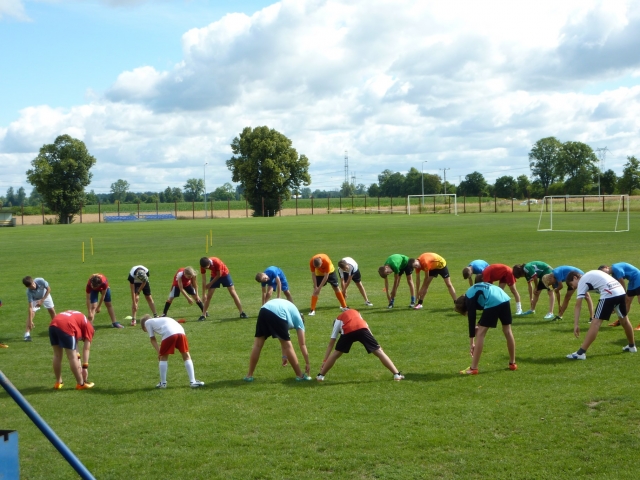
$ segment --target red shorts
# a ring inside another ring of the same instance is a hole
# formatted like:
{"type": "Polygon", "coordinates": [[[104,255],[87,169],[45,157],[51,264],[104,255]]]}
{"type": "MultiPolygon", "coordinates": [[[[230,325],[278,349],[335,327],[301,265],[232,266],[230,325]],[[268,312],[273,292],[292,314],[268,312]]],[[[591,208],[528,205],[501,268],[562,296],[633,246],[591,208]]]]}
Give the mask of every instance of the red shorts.
{"type": "Polygon", "coordinates": [[[184,334],[175,334],[163,340],[162,340],[160,348],[159,355],[165,355],[174,354],[176,347],[180,353],[185,353],[189,352],[189,348],[187,338],[184,334]]]}

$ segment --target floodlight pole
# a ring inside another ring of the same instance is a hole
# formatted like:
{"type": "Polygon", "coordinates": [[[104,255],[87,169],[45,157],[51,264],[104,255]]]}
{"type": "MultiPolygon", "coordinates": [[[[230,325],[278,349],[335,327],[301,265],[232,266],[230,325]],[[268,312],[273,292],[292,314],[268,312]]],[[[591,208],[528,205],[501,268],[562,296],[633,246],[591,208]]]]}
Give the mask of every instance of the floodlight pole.
{"type": "Polygon", "coordinates": [[[422,161],[422,207],[424,210],[424,164],[428,162],[426,161],[422,161]]]}
{"type": "Polygon", "coordinates": [[[446,194],[446,171],[451,169],[449,168],[442,168],[443,174],[444,179],[443,181],[444,191],[445,196],[446,194]]]}
{"type": "Polygon", "coordinates": [[[205,162],[203,168],[203,175],[204,199],[205,219],[208,218],[207,206],[206,187],[206,167],[208,164],[208,162],[205,162]]]}

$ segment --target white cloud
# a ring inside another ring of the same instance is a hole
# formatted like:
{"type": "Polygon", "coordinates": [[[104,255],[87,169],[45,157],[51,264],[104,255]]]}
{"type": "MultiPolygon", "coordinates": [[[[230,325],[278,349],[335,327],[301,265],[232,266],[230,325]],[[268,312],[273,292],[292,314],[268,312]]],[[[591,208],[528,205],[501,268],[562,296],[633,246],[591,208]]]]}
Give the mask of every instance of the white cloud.
{"type": "Polygon", "coordinates": [[[26,15],[23,3],[21,0],[0,0],[0,20],[4,18],[12,18],[23,21],[29,20],[28,16],[26,15]]]}
{"type": "Polygon", "coordinates": [[[527,153],[537,139],[552,135],[564,140],[579,140],[617,152],[622,164],[627,154],[637,154],[640,111],[640,87],[621,86],[593,94],[579,93],[587,86],[619,78],[634,79],[640,72],[640,13],[637,2],[584,0],[520,2],[497,0],[491,3],[463,0],[440,2],[391,1],[283,0],[250,16],[232,13],[205,27],[191,29],[182,36],[183,60],[164,72],[145,65],[120,74],[102,97],[93,95],[90,103],[64,111],[46,106],[24,108],[16,121],[0,131],[0,151],[9,156],[33,152],[65,131],[84,140],[98,160],[93,180],[98,191],[124,176],[136,189],[149,190],[182,185],[187,178],[202,175],[202,164],[208,160],[207,183],[222,184],[231,177],[223,162],[230,157],[229,142],[246,126],[268,125],[287,135],[299,152],[310,157],[315,184],[341,184],[344,150],[349,150],[350,164],[363,183],[372,183],[383,168],[404,171],[428,159],[431,171],[446,165],[455,179],[474,170],[494,172],[512,168],[515,176],[527,172],[527,153]]]}

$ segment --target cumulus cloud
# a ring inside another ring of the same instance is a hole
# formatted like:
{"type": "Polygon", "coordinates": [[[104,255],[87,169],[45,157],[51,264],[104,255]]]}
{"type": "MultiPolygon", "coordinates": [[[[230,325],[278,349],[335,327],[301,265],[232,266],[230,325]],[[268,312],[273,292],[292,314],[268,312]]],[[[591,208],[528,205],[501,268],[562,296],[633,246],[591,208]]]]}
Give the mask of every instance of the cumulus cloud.
{"type": "Polygon", "coordinates": [[[4,18],[12,18],[23,21],[28,20],[28,16],[26,15],[23,3],[21,0],[0,0],[0,20],[4,18]]]}
{"type": "Polygon", "coordinates": [[[232,12],[206,27],[189,30],[182,37],[183,60],[164,72],[145,65],[120,74],[109,89],[90,103],[64,111],[46,106],[24,108],[16,121],[0,131],[0,152],[7,156],[33,152],[62,132],[83,138],[99,161],[95,177],[107,185],[126,174],[130,183],[141,190],[180,185],[189,177],[201,175],[203,162],[209,161],[213,182],[223,183],[230,178],[223,161],[230,157],[229,142],[246,126],[270,125],[291,138],[296,148],[310,157],[313,177],[323,185],[338,174],[334,186],[340,185],[344,151],[349,149],[350,165],[368,185],[384,167],[402,171],[428,160],[430,168],[451,167],[453,179],[476,170],[490,172],[513,168],[515,176],[527,172],[527,153],[537,139],[552,135],[564,140],[579,140],[621,152],[619,156],[637,154],[640,105],[640,87],[622,87],[592,94],[580,93],[586,86],[625,76],[631,78],[640,74],[640,9],[635,2],[586,0],[520,2],[497,0],[491,4],[468,0],[425,2],[393,0],[282,0],[250,16],[232,12]]]}

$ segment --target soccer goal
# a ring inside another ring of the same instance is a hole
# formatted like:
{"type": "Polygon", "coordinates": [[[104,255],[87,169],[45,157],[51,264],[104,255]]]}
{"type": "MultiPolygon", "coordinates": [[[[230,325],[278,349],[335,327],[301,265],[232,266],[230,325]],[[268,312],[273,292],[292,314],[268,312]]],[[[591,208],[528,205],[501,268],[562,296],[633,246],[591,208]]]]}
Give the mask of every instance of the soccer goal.
{"type": "Polygon", "coordinates": [[[412,214],[429,213],[447,213],[457,215],[457,198],[456,194],[432,194],[428,195],[407,195],[407,212],[410,216],[412,214]]]}
{"type": "Polygon", "coordinates": [[[564,196],[545,196],[542,201],[537,231],[582,232],[602,233],[611,232],[626,232],[630,230],[629,201],[629,195],[568,195],[564,196]]]}

